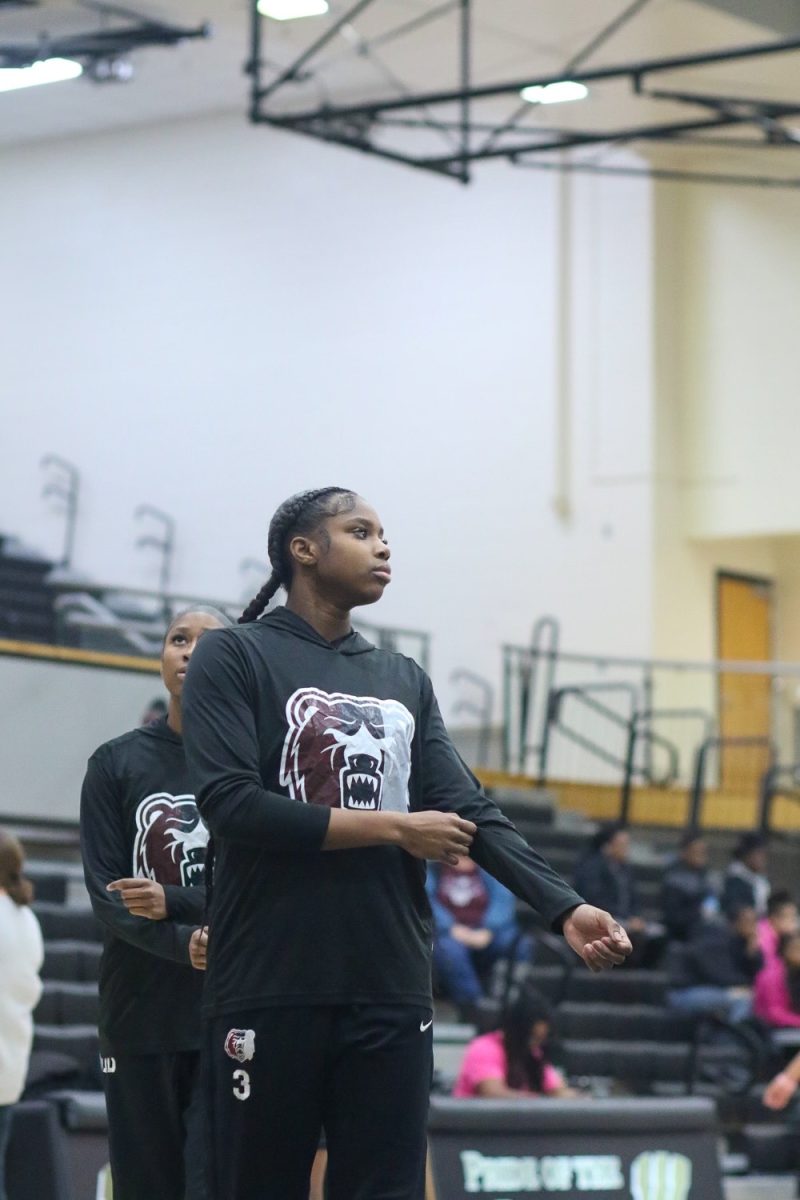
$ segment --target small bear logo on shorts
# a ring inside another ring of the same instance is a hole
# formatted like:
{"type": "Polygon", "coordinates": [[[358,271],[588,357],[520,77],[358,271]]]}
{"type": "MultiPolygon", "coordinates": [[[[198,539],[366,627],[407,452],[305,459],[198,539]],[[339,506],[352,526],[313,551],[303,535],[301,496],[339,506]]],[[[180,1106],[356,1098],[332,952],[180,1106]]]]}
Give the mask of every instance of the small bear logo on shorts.
{"type": "Polygon", "coordinates": [[[228,1031],[225,1039],[224,1052],[231,1058],[239,1062],[247,1062],[253,1059],[255,1051],[255,1031],[251,1029],[234,1029],[228,1031]]]}

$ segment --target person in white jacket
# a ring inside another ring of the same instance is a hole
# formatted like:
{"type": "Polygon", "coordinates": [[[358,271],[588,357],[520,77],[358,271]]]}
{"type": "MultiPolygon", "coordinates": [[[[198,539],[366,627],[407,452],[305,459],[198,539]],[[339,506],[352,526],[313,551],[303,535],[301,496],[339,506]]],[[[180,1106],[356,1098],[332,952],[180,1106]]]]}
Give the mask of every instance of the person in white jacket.
{"type": "Polygon", "coordinates": [[[5,1155],[10,1128],[13,1105],[19,1100],[24,1087],[33,1036],[32,1012],[39,1000],[42,988],[39,974],[43,961],[43,943],[39,923],[29,906],[33,896],[32,884],[23,875],[23,850],[17,838],[0,830],[0,1200],[7,1200],[5,1186],[5,1155]]]}

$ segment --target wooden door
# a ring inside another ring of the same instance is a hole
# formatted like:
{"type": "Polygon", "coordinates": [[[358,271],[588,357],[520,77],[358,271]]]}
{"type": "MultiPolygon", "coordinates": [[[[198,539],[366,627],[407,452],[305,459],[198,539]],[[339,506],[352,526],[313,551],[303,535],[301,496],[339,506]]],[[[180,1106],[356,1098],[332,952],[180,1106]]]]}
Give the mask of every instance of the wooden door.
{"type": "MultiPolygon", "coordinates": [[[[773,584],[768,580],[719,572],[717,576],[717,651],[719,659],[729,661],[766,661],[772,659],[772,616],[773,584]]],[[[721,738],[770,738],[772,729],[771,698],[771,677],[766,674],[737,674],[722,671],[719,677],[718,703],[721,738]]],[[[723,787],[743,792],[756,788],[769,763],[767,746],[725,747],[721,753],[720,782],[723,787]]]]}

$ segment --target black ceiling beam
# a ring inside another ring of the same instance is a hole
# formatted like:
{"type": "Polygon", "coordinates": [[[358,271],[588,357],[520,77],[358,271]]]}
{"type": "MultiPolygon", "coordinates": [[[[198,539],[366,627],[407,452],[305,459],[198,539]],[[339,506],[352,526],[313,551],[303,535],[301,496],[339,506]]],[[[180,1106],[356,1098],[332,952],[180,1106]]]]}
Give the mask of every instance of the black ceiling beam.
{"type": "MultiPolygon", "coordinates": [[[[791,38],[697,54],[652,59],[576,73],[572,75],[573,81],[588,84],[627,78],[637,80],[647,75],[702,66],[708,66],[800,50],[800,36],[791,38]]],[[[363,103],[340,106],[326,106],[322,109],[282,115],[285,120],[305,121],[323,115],[335,118],[360,115],[367,116],[414,107],[461,103],[464,97],[464,90],[460,89],[422,93],[407,97],[391,97],[363,103]]],[[[471,100],[487,99],[520,92],[529,86],[544,86],[564,80],[562,71],[554,74],[469,88],[468,95],[471,100]]],[[[258,92],[259,99],[263,99],[275,90],[275,85],[258,92]]]]}
{"type": "Polygon", "coordinates": [[[446,0],[441,5],[379,35],[372,39],[370,44],[374,48],[399,39],[414,32],[452,11],[459,6],[460,0],[446,0]]]}
{"type": "Polygon", "coordinates": [[[709,51],[649,59],[586,70],[582,63],[613,31],[642,10],[649,0],[630,0],[621,16],[604,29],[562,69],[546,76],[475,86],[470,81],[470,0],[455,0],[437,5],[432,12],[390,31],[389,36],[401,36],[449,10],[460,10],[460,78],[458,86],[442,91],[407,92],[396,82],[401,93],[380,99],[343,105],[323,104],[312,110],[279,112],[263,103],[287,84],[311,77],[324,47],[375,0],[357,0],[273,81],[262,87],[261,37],[263,20],[252,0],[251,59],[247,69],[252,75],[251,120],[455,180],[468,181],[472,164],[485,159],[509,159],[514,165],[611,174],[645,175],[651,178],[798,188],[800,179],[741,175],[719,172],[626,168],[565,161],[561,153],[587,147],[623,145],[638,141],[761,148],[791,142],[778,121],[800,114],[800,100],[794,103],[645,88],[642,81],[658,74],[786,54],[800,50],[800,33],[788,38],[709,51]],[[626,79],[638,96],[690,105],[707,110],[690,120],[655,122],[614,130],[574,130],[518,126],[519,113],[498,125],[473,119],[473,102],[514,94],[529,86],[545,86],[567,78],[589,85],[626,79]],[[378,145],[378,130],[399,126],[430,129],[432,122],[425,109],[451,104],[457,111],[440,126],[460,135],[458,146],[445,153],[421,155],[378,145]],[[754,139],[723,138],[725,129],[754,126],[754,139]],[[489,133],[477,147],[473,138],[489,133]],[[555,153],[560,155],[556,163],[547,158],[555,153]]]}
{"type": "MultiPolygon", "coordinates": [[[[635,126],[614,131],[580,132],[546,142],[538,142],[520,146],[498,147],[482,152],[478,151],[471,156],[472,160],[514,157],[531,154],[574,149],[587,146],[644,140],[661,140],[673,137],[677,134],[693,133],[704,130],[715,130],[730,126],[749,123],[753,120],[752,115],[720,114],[700,121],[664,123],[645,126],[635,126]]],[[[423,160],[432,165],[444,166],[453,160],[438,156],[423,160]]],[[[795,111],[800,112],[800,102],[795,111]]]]}
{"type": "Polygon", "coordinates": [[[466,184],[471,180],[469,168],[471,148],[471,73],[472,65],[471,42],[471,0],[460,0],[460,34],[459,43],[462,99],[460,103],[461,130],[460,177],[462,182],[466,184]]]}
{"type": "Polygon", "coordinates": [[[740,96],[735,96],[656,89],[644,89],[638,93],[647,98],[672,101],[698,107],[707,107],[720,111],[726,111],[732,108],[748,108],[757,116],[779,117],[794,114],[797,110],[798,102],[785,102],[740,96]]]}
{"type": "MultiPolygon", "coordinates": [[[[562,78],[567,79],[623,27],[628,24],[651,0],[634,0],[631,4],[601,29],[564,64],[562,78]]],[[[520,121],[529,107],[528,102],[524,101],[516,106],[510,117],[495,127],[482,145],[482,149],[488,150],[500,142],[503,136],[516,130],[520,121]]]]}
{"type": "Polygon", "coordinates": [[[764,137],[713,137],[682,135],[678,134],[666,136],[661,140],[674,142],[676,144],[696,148],[705,146],[733,150],[759,151],[764,150],[785,150],[794,148],[774,138],[764,137]]]}
{"type": "Polygon", "coordinates": [[[44,34],[37,42],[22,44],[16,43],[0,44],[0,67],[26,67],[39,60],[44,56],[65,58],[77,60],[93,60],[122,55],[138,49],[154,46],[173,46],[185,40],[210,37],[210,27],[205,25],[192,29],[180,28],[147,23],[140,27],[123,27],[116,30],[109,29],[93,31],[82,34],[51,38],[44,34]]]}
{"type": "Polygon", "coordinates": [[[637,15],[651,0],[632,0],[632,3],[591,38],[592,39],[569,59],[564,68],[565,73],[561,78],[568,78],[571,73],[575,71],[598,50],[637,15]]]}
{"type": "MultiPolygon", "coordinates": [[[[263,100],[286,83],[295,80],[304,66],[312,59],[347,25],[376,0],[359,0],[337,20],[317,39],[286,68],[266,88],[258,88],[256,95],[258,100],[263,100]]],[[[263,19],[255,8],[253,19],[257,24],[263,19]]]]}
{"type": "Polygon", "coordinates": [[[262,114],[256,114],[250,118],[256,124],[266,124],[293,133],[299,133],[329,144],[342,146],[351,149],[395,163],[423,170],[450,179],[460,180],[458,165],[461,156],[454,157],[455,167],[451,167],[449,159],[441,163],[426,160],[378,147],[366,140],[333,131],[333,129],[317,128],[313,124],[303,125],[293,123],[289,126],[281,118],[262,114]]]}
{"type": "Polygon", "coordinates": [[[516,168],[561,172],[610,176],[637,177],[649,180],[679,182],[688,182],[796,190],[800,189],[800,177],[758,176],[724,173],[685,171],[678,168],[640,168],[597,163],[566,163],[535,160],[515,163],[516,168]]]}
{"type": "MultiPolygon", "coordinates": [[[[429,127],[429,123],[422,119],[411,117],[399,117],[395,118],[378,114],[371,123],[377,128],[388,129],[415,129],[429,127]]],[[[570,132],[549,126],[545,127],[525,126],[515,126],[508,131],[512,134],[523,135],[531,135],[541,131],[542,135],[551,136],[555,133],[560,132],[566,134],[570,132]]],[[[497,122],[479,121],[472,120],[469,127],[473,133],[491,133],[497,130],[497,122]]],[[[437,128],[455,131],[461,130],[461,120],[447,120],[443,119],[437,122],[437,128]]]]}
{"type": "MultiPolygon", "coordinates": [[[[570,133],[559,139],[473,152],[467,156],[470,162],[501,158],[517,159],[522,156],[547,153],[589,146],[639,140],[668,140],[679,134],[718,129],[744,123],[745,117],[719,115],[702,121],[676,123],[626,129],[617,131],[570,133]]],[[[258,121],[294,132],[301,132],[322,140],[373,153],[406,164],[428,169],[450,177],[460,178],[463,167],[463,155],[459,153],[446,156],[429,156],[415,157],[379,149],[364,138],[347,137],[320,117],[303,124],[277,116],[261,115],[258,121]]]]}

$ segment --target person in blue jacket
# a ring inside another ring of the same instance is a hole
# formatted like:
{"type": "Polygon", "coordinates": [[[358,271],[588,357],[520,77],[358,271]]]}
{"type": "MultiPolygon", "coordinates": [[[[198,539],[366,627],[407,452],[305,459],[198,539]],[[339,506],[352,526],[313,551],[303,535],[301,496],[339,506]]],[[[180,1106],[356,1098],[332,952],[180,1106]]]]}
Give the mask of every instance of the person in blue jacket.
{"type": "Polygon", "coordinates": [[[467,1017],[483,995],[482,979],[499,958],[512,954],[517,958],[531,956],[531,938],[520,934],[515,914],[515,899],[511,892],[468,857],[460,857],[455,865],[431,864],[428,871],[426,887],[435,922],[434,964],[440,989],[467,1017]]]}

